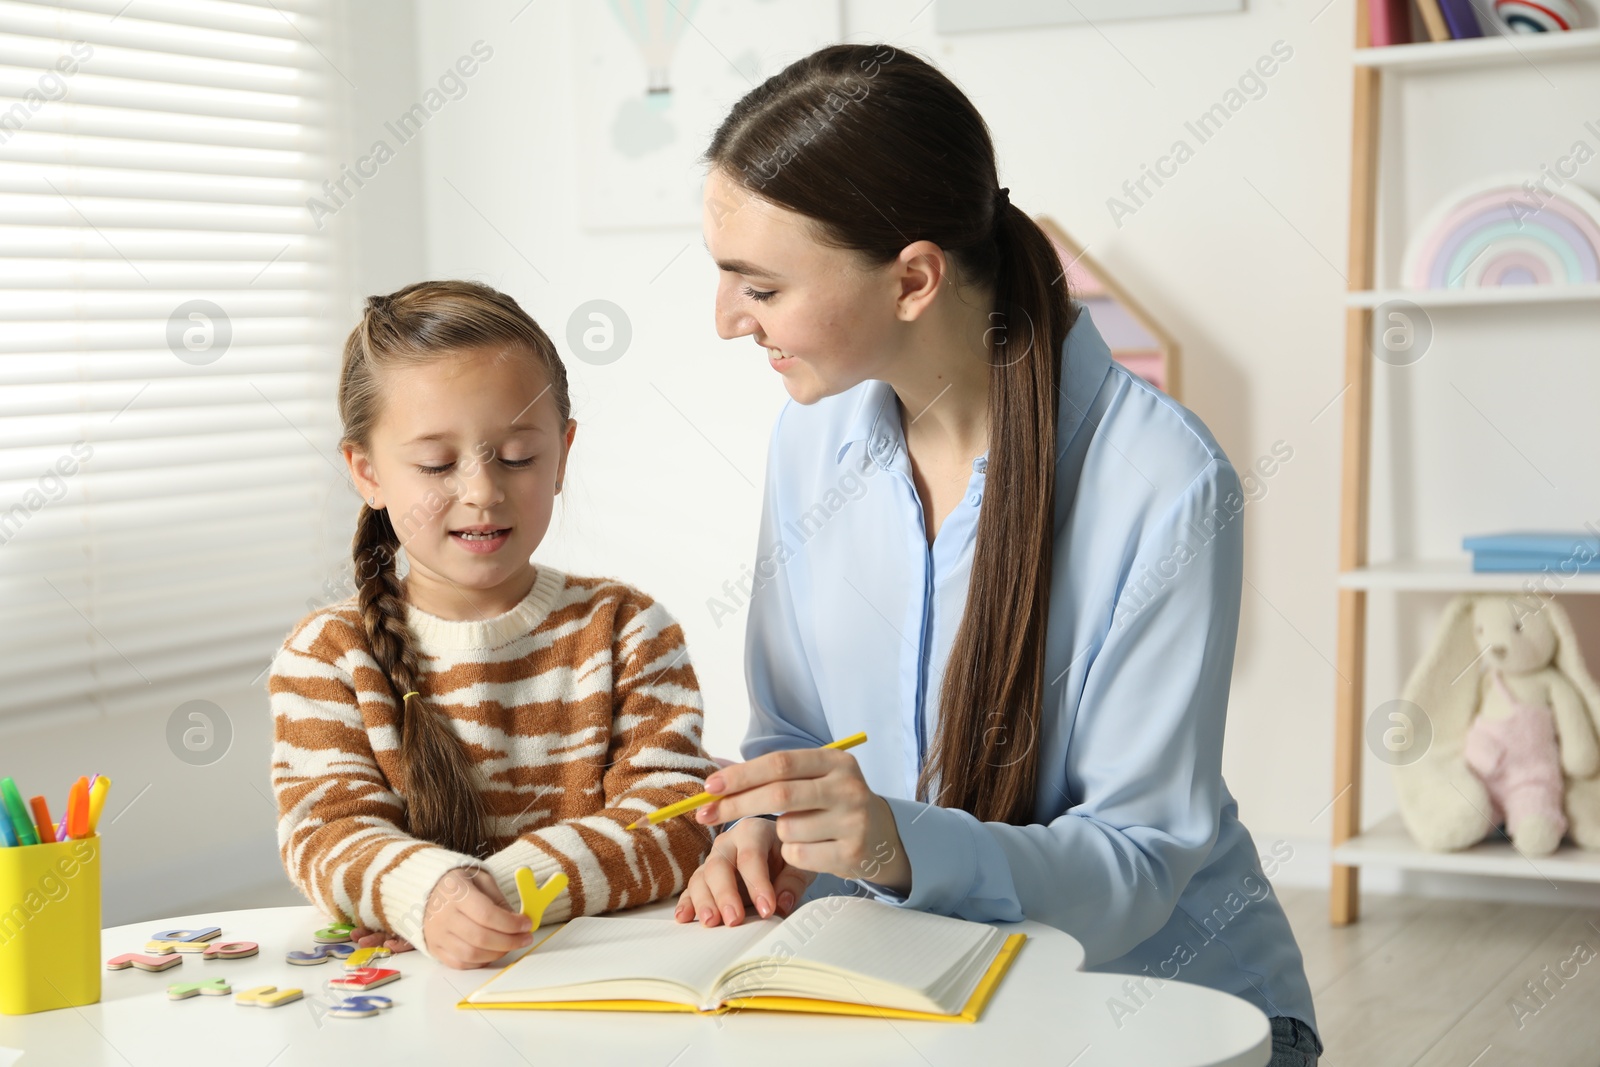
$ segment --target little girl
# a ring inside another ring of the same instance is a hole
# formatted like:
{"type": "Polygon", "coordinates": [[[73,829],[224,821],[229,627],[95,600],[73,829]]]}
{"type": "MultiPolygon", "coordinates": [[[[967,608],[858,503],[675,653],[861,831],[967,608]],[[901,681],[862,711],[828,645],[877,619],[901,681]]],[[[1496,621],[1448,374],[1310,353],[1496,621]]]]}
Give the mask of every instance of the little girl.
{"type": "Polygon", "coordinates": [[[364,502],[353,543],[356,594],[297,623],[274,659],[268,684],[275,728],[272,772],[281,856],[293,883],[326,914],[354,924],[357,944],[416,949],[455,968],[477,967],[531,943],[530,923],[517,909],[516,870],[529,866],[540,884],[563,871],[570,885],[546,912],[547,922],[637,905],[679,893],[709,848],[710,829],[685,818],[626,832],[639,815],[704,790],[703,778],[717,768],[701,748],[702,704],[680,627],[650,596],[614,580],[575,577],[529,559],[547,530],[574,435],[565,370],[547,334],[510,297],[476,283],[439,280],[372,297],[346,342],[338,393],[344,457],[364,502]],[[396,569],[402,546],[408,571],[396,569]]]}

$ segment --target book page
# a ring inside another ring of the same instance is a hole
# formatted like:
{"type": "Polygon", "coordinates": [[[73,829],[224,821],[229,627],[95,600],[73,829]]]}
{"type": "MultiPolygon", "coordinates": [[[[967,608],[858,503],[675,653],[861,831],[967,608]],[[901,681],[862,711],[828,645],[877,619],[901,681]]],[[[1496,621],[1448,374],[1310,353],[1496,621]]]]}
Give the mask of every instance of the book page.
{"type": "Polygon", "coordinates": [[[816,970],[843,972],[847,977],[831,984],[838,999],[883,998],[888,990],[907,990],[940,1005],[938,1010],[957,1011],[1005,937],[1000,931],[983,924],[901,908],[864,898],[837,896],[819,898],[804,905],[740,956],[721,977],[744,994],[760,989],[818,990],[816,970]]]}
{"type": "Polygon", "coordinates": [[[718,972],[779,924],[774,919],[748,921],[737,927],[703,927],[697,923],[680,924],[669,919],[579,916],[465,999],[476,1002],[600,999],[659,999],[699,1005],[706,1001],[718,972]],[[663,982],[680,988],[676,993],[663,982]]]}

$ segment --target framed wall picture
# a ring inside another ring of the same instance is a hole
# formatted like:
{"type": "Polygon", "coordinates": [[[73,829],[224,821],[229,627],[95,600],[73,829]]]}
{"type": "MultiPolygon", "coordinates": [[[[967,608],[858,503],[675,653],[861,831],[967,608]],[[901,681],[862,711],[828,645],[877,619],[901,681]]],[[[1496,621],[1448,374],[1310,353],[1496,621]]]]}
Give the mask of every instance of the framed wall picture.
{"type": "Polygon", "coordinates": [[[840,0],[588,0],[574,6],[572,51],[577,110],[575,154],[582,226],[593,231],[700,226],[703,168],[698,162],[718,124],[741,96],[790,63],[841,37],[840,0]]]}
{"type": "Polygon", "coordinates": [[[1058,0],[935,0],[935,27],[937,32],[944,33],[1082,24],[1121,20],[1239,12],[1245,9],[1244,0],[1075,0],[1071,3],[1062,3],[1058,0]]]}

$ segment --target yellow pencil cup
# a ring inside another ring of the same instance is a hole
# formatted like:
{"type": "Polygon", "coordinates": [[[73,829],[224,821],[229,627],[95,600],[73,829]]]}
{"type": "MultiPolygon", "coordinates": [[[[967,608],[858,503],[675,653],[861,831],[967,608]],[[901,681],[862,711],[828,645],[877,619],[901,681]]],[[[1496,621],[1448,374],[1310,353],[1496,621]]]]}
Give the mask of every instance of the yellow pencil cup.
{"type": "Polygon", "coordinates": [[[101,1000],[101,889],[100,842],[97,834],[86,838],[28,846],[0,847],[0,1014],[16,1015],[93,1003],[101,1000]]]}

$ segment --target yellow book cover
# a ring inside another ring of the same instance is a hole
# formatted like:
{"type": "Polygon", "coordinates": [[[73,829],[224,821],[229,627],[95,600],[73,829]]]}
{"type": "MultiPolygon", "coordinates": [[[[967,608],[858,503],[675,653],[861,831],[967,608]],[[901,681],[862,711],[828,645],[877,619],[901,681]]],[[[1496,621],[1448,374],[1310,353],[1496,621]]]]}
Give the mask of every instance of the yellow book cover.
{"type": "Polygon", "coordinates": [[[938,1021],[977,1021],[1027,937],[982,924],[904,909],[865,898],[837,896],[811,900],[785,919],[752,920],[736,927],[706,928],[665,918],[581,917],[568,922],[456,1005],[468,1009],[626,1011],[721,1013],[746,1010],[783,1011],[938,1021]]]}

